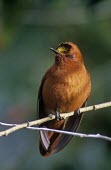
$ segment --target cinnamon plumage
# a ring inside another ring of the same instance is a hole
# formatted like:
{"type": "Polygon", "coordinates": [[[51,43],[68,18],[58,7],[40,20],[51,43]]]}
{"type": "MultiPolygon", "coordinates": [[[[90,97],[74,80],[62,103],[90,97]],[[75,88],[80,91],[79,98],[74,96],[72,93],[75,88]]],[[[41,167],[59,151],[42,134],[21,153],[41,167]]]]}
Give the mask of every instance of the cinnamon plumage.
{"type": "MultiPolygon", "coordinates": [[[[55,50],[52,47],[51,50],[55,52],[55,61],[51,68],[48,69],[45,74],[41,82],[38,95],[38,108],[39,118],[43,118],[49,115],[50,114],[55,114],[57,120],[55,120],[42,124],[41,127],[46,127],[54,129],[64,130],[69,131],[76,132],[80,122],[83,115],[83,113],[79,113],[79,108],[85,106],[86,102],[90,95],[91,87],[90,75],[89,74],[84,65],[84,61],[83,60],[82,55],[78,47],[74,44],[70,42],[64,42],[59,45],[55,50]],[[59,114],[65,113],[75,111],[75,115],[64,120],[59,117],[59,114]]],[[[51,132],[47,132],[42,130],[41,132],[40,130],[40,147],[39,145],[41,155],[45,157],[46,157],[58,152],[64,148],[68,143],[71,140],[72,136],[51,132]]]]}

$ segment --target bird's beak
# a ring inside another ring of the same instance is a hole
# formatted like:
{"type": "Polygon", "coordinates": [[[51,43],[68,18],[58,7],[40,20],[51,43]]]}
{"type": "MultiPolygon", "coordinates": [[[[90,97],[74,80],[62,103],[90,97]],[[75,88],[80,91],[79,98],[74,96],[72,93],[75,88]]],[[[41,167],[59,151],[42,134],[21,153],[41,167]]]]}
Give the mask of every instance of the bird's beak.
{"type": "Polygon", "coordinates": [[[59,55],[61,54],[56,50],[54,48],[50,48],[50,50],[54,52],[59,55]]]}

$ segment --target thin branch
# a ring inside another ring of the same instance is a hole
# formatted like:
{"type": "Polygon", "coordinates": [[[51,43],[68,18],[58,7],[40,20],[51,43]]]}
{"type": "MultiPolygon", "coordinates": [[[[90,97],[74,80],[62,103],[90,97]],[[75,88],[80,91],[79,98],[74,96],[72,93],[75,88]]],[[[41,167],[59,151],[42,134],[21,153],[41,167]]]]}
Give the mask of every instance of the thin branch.
{"type": "MultiPolygon", "coordinates": [[[[59,133],[63,134],[70,135],[82,138],[95,138],[98,139],[96,138],[106,140],[111,142],[111,138],[110,137],[99,134],[90,134],[78,133],[66,131],[53,129],[46,128],[36,127],[26,127],[27,129],[32,130],[40,130],[38,131],[43,130],[53,132],[59,133]]],[[[0,125],[9,126],[15,126],[15,124],[9,124],[0,122],[0,125]]]]}
{"type": "MultiPolygon", "coordinates": [[[[29,129],[29,126],[31,130],[33,128],[35,127],[30,127],[30,126],[39,125],[45,122],[50,121],[54,119],[55,119],[55,115],[49,115],[48,117],[41,119],[33,121],[27,123],[19,124],[9,124],[0,122],[0,125],[9,126],[14,126],[6,130],[0,132],[0,136],[6,136],[11,133],[20,129],[27,128],[29,129]]],[[[111,105],[111,101],[109,102],[108,102],[96,105],[86,107],[82,108],[80,108],[80,113],[89,111],[94,110],[102,109],[103,108],[110,107],[111,105]]],[[[73,116],[74,114],[74,112],[69,112],[71,113],[62,113],[60,116],[65,119],[70,116],[73,116]]],[[[80,134],[76,133],[71,134],[69,135],[73,135],[77,136],[77,135],[78,134],[78,136],[82,137],[91,137],[92,135],[81,134],[80,136],[80,134]]],[[[98,136],[98,134],[93,136],[95,136],[97,136],[94,138],[101,138],[104,139],[111,141],[111,139],[109,137],[105,137],[101,135],[99,135],[99,137],[98,136]]],[[[60,132],[59,130],[58,133],[71,133],[73,132],[67,132],[63,131],[63,132],[62,131],[60,132]]],[[[52,130],[55,131],[57,130],[52,130]]],[[[40,131],[40,128],[39,129],[40,131]]]]}
{"type": "Polygon", "coordinates": [[[46,128],[34,127],[27,127],[28,129],[33,130],[42,130],[54,132],[63,134],[70,135],[82,138],[97,138],[106,140],[111,142],[111,138],[100,134],[88,134],[78,133],[66,131],[53,129],[46,128]]]}

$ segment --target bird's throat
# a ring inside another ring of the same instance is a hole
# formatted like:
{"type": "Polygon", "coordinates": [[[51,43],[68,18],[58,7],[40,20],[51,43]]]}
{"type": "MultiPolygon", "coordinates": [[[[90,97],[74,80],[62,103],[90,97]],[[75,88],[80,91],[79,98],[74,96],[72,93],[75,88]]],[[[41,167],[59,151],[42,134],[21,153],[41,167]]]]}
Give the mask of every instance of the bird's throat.
{"type": "Polygon", "coordinates": [[[55,64],[57,65],[61,65],[65,63],[67,59],[67,57],[59,55],[56,55],[55,58],[55,64]]]}

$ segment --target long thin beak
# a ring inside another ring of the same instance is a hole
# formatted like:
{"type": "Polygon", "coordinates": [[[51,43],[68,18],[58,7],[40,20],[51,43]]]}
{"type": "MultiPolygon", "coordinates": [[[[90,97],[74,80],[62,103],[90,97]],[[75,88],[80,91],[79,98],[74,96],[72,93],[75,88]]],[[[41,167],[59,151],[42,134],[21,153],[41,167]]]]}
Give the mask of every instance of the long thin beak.
{"type": "Polygon", "coordinates": [[[53,48],[50,48],[50,50],[54,52],[59,55],[60,55],[58,51],[53,48]]]}

